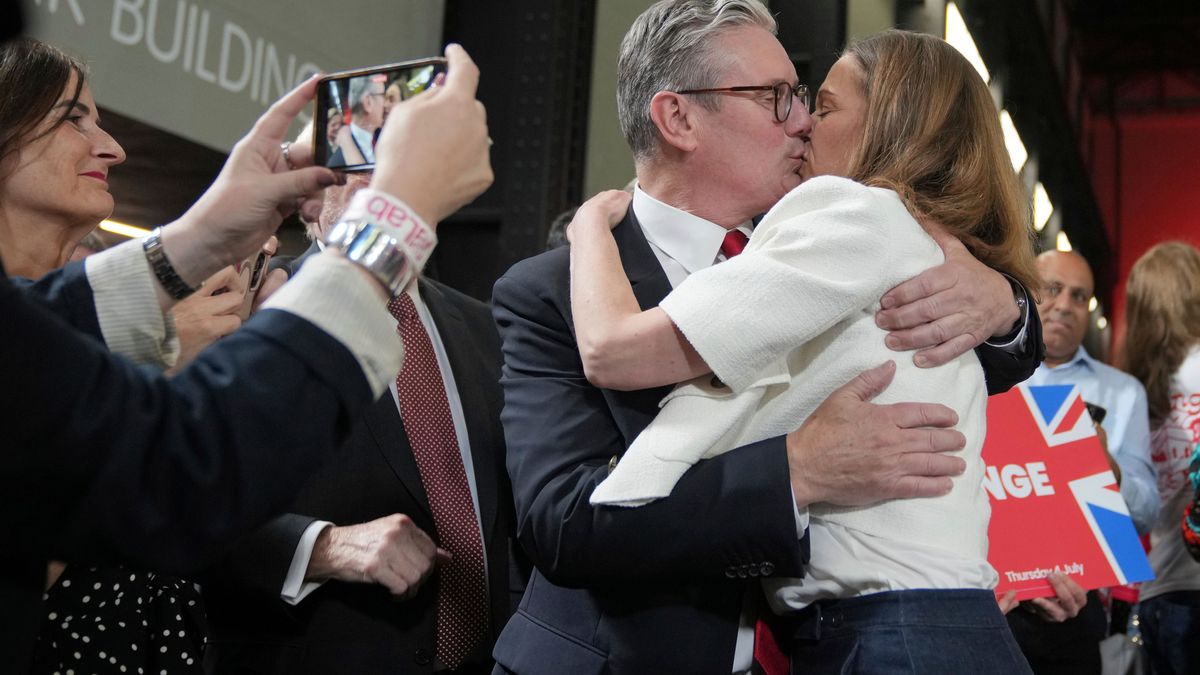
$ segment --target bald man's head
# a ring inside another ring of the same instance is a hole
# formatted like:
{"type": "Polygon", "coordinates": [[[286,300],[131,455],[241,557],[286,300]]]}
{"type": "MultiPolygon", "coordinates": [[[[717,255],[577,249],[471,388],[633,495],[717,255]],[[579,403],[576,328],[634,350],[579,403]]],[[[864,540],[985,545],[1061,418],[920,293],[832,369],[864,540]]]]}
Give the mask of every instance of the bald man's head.
{"type": "Polygon", "coordinates": [[[1087,329],[1090,301],[1094,293],[1094,282],[1092,272],[1085,259],[1073,252],[1047,251],[1038,256],[1036,263],[1038,272],[1043,282],[1041,301],[1037,306],[1043,326],[1043,334],[1046,347],[1046,361],[1048,365],[1058,365],[1070,359],[1076,352],[1081,344],[1087,329]]]}

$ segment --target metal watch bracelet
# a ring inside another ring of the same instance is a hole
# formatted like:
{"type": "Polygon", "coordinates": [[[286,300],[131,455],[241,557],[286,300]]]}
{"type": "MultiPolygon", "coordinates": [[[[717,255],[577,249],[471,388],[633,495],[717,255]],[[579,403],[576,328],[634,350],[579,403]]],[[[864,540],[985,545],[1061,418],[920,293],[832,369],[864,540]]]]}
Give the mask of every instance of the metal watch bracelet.
{"type": "Polygon", "coordinates": [[[413,268],[400,241],[383,227],[366,220],[345,220],[337,222],[325,237],[326,246],[340,251],[351,261],[367,270],[394,296],[400,295],[413,277],[413,268]]]}
{"type": "Polygon", "coordinates": [[[142,240],[142,246],[147,260],[156,277],[167,293],[176,300],[181,300],[194,293],[196,289],[187,284],[178,274],[162,249],[161,232],[162,228],[158,227],[142,240]]]}

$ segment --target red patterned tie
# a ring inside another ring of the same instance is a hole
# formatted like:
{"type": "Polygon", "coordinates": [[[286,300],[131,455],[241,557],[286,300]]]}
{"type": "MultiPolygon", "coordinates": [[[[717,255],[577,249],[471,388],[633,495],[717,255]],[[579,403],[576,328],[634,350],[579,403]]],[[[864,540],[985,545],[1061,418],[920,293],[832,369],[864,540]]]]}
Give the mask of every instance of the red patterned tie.
{"type": "Polygon", "coordinates": [[[397,384],[402,419],[431,507],[436,527],[438,545],[452,554],[452,559],[439,567],[436,631],[436,655],[449,668],[456,668],[486,634],[488,619],[485,567],[481,536],[443,381],[432,344],[410,297],[403,293],[389,302],[388,309],[398,321],[398,331],[404,341],[405,359],[397,384]]]}
{"type": "MultiPolygon", "coordinates": [[[[764,607],[761,611],[765,618],[760,618],[756,621],[754,647],[754,660],[765,675],[788,675],[790,666],[788,658],[779,646],[768,622],[770,610],[764,607]]],[[[748,236],[739,230],[734,229],[727,232],[719,249],[726,259],[739,255],[748,243],[748,236]]]]}

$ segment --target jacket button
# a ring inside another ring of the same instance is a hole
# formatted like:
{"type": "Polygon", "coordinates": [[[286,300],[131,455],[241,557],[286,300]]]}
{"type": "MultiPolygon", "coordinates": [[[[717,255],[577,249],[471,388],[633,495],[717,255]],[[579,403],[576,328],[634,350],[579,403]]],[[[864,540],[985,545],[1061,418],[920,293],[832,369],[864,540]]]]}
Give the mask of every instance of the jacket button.
{"type": "Polygon", "coordinates": [[[736,567],[731,565],[726,568],[725,572],[725,576],[732,579],[737,577],[737,571],[736,567]]]}
{"type": "Polygon", "coordinates": [[[737,571],[737,577],[744,579],[749,576],[748,569],[748,565],[740,565],[737,571]]]}
{"type": "Polygon", "coordinates": [[[760,565],[759,571],[762,576],[770,576],[774,573],[775,568],[774,564],[770,562],[765,562],[760,565]]]}
{"type": "Polygon", "coordinates": [[[751,578],[760,576],[760,566],[755,564],[750,564],[748,567],[748,573],[751,578]]]}
{"type": "Polygon", "coordinates": [[[418,665],[424,666],[429,665],[432,661],[432,656],[429,650],[422,648],[417,648],[414,653],[414,662],[418,665]]]}

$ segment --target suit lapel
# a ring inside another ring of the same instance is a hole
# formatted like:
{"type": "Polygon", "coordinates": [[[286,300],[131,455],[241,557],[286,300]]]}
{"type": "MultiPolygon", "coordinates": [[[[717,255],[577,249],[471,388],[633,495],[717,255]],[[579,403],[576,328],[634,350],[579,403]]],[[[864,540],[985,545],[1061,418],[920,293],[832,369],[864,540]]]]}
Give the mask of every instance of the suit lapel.
{"type": "Polygon", "coordinates": [[[617,243],[626,275],[629,279],[641,309],[645,310],[657,306],[671,290],[670,283],[657,258],[653,252],[631,208],[622,221],[612,232],[617,243]]]}
{"type": "MultiPolygon", "coordinates": [[[[670,282],[646,239],[631,207],[623,220],[613,231],[621,257],[623,267],[641,309],[646,310],[657,306],[671,290],[670,282]]],[[[605,390],[605,396],[614,413],[614,418],[629,444],[658,412],[658,405],[662,398],[674,388],[670,385],[662,387],[628,392],[605,390]]]]}
{"type": "Polygon", "coordinates": [[[413,501],[432,519],[432,512],[408,438],[394,397],[389,389],[365,415],[365,422],[381,454],[413,501]]]}
{"type": "MultiPolygon", "coordinates": [[[[364,414],[364,422],[382,455],[414,502],[432,519],[432,511],[412,451],[394,396],[389,390],[364,414]]],[[[290,276],[294,276],[308,259],[321,250],[314,242],[305,253],[291,261],[283,264],[290,276]]]]}

